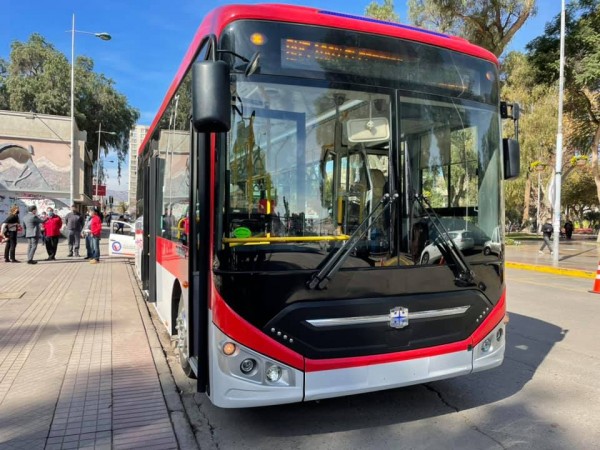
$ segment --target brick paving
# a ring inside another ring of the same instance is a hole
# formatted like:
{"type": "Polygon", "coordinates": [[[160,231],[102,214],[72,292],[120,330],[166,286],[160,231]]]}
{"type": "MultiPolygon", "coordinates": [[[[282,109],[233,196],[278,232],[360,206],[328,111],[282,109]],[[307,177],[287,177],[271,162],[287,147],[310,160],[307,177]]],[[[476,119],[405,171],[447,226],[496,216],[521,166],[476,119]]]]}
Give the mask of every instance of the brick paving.
{"type": "MultiPolygon", "coordinates": [[[[81,258],[66,258],[66,245],[63,240],[59,246],[58,260],[31,265],[0,262],[0,404],[0,449],[124,449],[143,448],[177,449],[178,445],[159,379],[138,303],[131,261],[122,259],[105,260],[94,266],[81,258]]],[[[26,245],[20,241],[17,250],[17,258],[24,262],[26,245]]],[[[46,256],[43,248],[38,247],[37,260],[46,256]]]]}

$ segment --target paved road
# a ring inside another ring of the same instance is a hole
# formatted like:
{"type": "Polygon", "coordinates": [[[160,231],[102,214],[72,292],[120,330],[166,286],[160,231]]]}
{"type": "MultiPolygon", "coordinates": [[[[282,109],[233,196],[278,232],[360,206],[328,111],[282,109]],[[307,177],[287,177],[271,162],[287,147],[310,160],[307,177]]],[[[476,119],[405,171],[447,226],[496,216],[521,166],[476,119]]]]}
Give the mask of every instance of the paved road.
{"type": "Polygon", "coordinates": [[[310,403],[241,410],[224,410],[216,408],[201,394],[194,394],[192,384],[175,370],[176,377],[203,448],[237,449],[248,448],[339,449],[345,448],[476,449],[516,448],[521,449],[583,449],[600,448],[600,362],[600,334],[596,322],[600,315],[600,295],[588,293],[592,280],[508,269],[508,291],[510,318],[506,361],[500,368],[470,376],[401,389],[310,403]]]}

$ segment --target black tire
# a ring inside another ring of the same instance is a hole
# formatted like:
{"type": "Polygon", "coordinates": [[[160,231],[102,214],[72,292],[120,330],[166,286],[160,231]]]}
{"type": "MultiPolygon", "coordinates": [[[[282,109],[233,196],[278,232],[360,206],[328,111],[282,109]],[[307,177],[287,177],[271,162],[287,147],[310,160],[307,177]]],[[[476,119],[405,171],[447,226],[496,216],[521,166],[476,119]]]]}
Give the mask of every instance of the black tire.
{"type": "Polygon", "coordinates": [[[422,255],[421,260],[421,264],[428,264],[429,262],[429,254],[426,252],[422,255]]]}
{"type": "Polygon", "coordinates": [[[485,247],[483,252],[485,256],[489,256],[491,252],[491,251],[490,247],[485,247]]]}
{"type": "Polygon", "coordinates": [[[193,370],[189,362],[187,350],[189,347],[188,340],[187,325],[182,326],[181,324],[187,324],[185,318],[187,315],[184,305],[184,301],[180,298],[178,309],[177,322],[178,342],[177,347],[177,355],[180,366],[185,375],[190,378],[195,379],[196,375],[193,370]],[[179,334],[183,330],[184,336],[180,338],[179,334]]]}

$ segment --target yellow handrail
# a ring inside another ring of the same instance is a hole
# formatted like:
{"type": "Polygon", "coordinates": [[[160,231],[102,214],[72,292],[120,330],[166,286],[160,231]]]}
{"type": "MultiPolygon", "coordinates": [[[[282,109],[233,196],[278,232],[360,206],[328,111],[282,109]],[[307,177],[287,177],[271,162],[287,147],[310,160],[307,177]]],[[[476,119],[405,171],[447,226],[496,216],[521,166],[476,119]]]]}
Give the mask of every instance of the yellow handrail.
{"type": "Polygon", "coordinates": [[[279,237],[260,237],[238,238],[223,238],[223,242],[229,244],[241,244],[264,243],[275,243],[298,242],[315,242],[338,241],[345,241],[349,239],[349,235],[339,235],[337,236],[301,236],[279,237]]]}

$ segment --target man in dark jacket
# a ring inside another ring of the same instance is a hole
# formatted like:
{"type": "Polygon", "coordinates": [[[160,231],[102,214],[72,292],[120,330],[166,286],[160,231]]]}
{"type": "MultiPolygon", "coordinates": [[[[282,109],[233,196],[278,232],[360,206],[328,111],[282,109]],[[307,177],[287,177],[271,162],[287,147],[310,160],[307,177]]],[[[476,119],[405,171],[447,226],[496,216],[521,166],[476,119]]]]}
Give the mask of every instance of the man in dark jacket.
{"type": "Polygon", "coordinates": [[[83,227],[83,219],[76,206],[77,205],[71,205],[71,211],[65,217],[65,223],[68,235],[68,244],[69,252],[67,256],[71,257],[75,256],[79,258],[80,238],[83,227]]]}
{"type": "Polygon", "coordinates": [[[572,237],[574,226],[573,228],[573,224],[568,218],[564,226],[566,238],[569,239],[573,238],[572,237]]]}
{"type": "Polygon", "coordinates": [[[17,205],[13,205],[10,210],[10,214],[3,223],[3,230],[5,230],[6,245],[5,248],[4,257],[6,262],[10,262],[19,263],[15,256],[17,241],[17,234],[19,230],[20,223],[19,214],[19,208],[17,205]]]}
{"type": "Polygon", "coordinates": [[[550,219],[547,219],[545,224],[542,227],[543,238],[544,242],[540,248],[539,251],[540,254],[543,254],[543,249],[547,246],[549,250],[551,255],[553,255],[552,248],[550,241],[550,239],[553,233],[553,226],[550,222],[550,219]]]}
{"type": "Polygon", "coordinates": [[[23,226],[28,243],[27,264],[38,264],[33,258],[36,251],[40,234],[40,226],[43,222],[37,215],[37,207],[35,205],[28,207],[28,212],[23,219],[23,226]]]}

